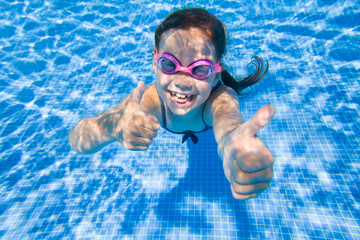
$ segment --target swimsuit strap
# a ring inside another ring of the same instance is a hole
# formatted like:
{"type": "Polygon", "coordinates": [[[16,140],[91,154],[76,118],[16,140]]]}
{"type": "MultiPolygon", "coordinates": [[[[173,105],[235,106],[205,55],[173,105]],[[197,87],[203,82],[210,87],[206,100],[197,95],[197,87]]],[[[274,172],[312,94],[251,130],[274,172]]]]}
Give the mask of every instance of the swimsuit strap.
{"type": "Polygon", "coordinates": [[[167,123],[165,110],[165,106],[163,101],[159,95],[158,94],[161,106],[161,112],[162,116],[163,128],[166,128],[164,129],[168,130],[167,127],[167,123]]]}
{"type": "MultiPolygon", "coordinates": [[[[207,105],[204,105],[204,107],[202,111],[202,120],[205,126],[205,128],[201,131],[206,131],[213,128],[212,127],[212,126],[207,125],[205,121],[204,116],[205,106],[207,105]]],[[[211,92],[213,92],[217,90],[222,85],[222,81],[220,79],[217,84],[212,90],[211,92]]]]}
{"type": "MultiPolygon", "coordinates": [[[[168,131],[175,134],[184,134],[182,139],[182,143],[183,143],[190,137],[191,139],[194,143],[195,145],[198,141],[198,137],[194,134],[195,133],[191,131],[181,132],[177,132],[171,131],[171,130],[167,128],[167,122],[166,118],[165,105],[163,101],[159,95],[159,98],[161,107],[162,121],[163,125],[162,127],[168,131]]],[[[206,128],[208,128],[208,125],[206,125],[206,128]]]]}
{"type": "Polygon", "coordinates": [[[206,104],[205,104],[202,111],[202,120],[205,126],[205,128],[201,131],[206,131],[212,128],[212,127],[206,124],[204,117],[204,113],[206,104]]]}

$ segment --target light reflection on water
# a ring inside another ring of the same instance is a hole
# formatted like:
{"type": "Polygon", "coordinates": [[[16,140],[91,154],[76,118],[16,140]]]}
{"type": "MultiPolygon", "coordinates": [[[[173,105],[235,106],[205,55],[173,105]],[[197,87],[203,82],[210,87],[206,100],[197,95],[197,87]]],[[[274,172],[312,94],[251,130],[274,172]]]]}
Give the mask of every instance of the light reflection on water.
{"type": "Polygon", "coordinates": [[[0,115],[0,236],[5,239],[72,238],[102,239],[124,237],[139,239],[156,238],[204,238],[303,239],[356,239],[360,237],[359,150],[359,47],[360,13],[355,1],[259,1],[249,2],[227,1],[164,3],[155,3],[148,1],[129,2],[79,1],[1,1],[0,30],[0,115]],[[204,7],[224,21],[230,34],[227,57],[236,74],[240,75],[253,54],[261,54],[270,60],[270,71],[266,78],[254,87],[253,94],[240,101],[242,114],[248,120],[263,104],[272,104],[276,110],[274,120],[258,134],[275,156],[274,177],[271,187],[258,198],[243,202],[233,200],[216,153],[216,145],[211,132],[201,134],[199,145],[181,144],[181,137],[161,130],[152,147],[146,152],[128,152],[119,144],[112,144],[94,155],[78,155],[68,147],[67,134],[80,118],[94,115],[114,106],[136,86],[137,81],[153,82],[151,55],[154,29],[172,9],[194,4],[204,7]]]}

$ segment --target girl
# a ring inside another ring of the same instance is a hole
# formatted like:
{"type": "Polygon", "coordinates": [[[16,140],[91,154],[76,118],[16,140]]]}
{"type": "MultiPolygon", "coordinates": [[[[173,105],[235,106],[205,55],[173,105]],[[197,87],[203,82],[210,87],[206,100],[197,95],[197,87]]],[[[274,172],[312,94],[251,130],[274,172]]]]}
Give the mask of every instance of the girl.
{"type": "Polygon", "coordinates": [[[223,167],[234,197],[238,199],[245,199],[257,196],[269,186],[273,173],[273,156],[263,143],[255,134],[270,121],[274,114],[274,108],[270,105],[263,106],[250,120],[244,123],[239,108],[238,97],[243,89],[261,80],[267,70],[263,71],[263,60],[255,55],[257,71],[241,81],[234,80],[220,62],[225,50],[227,33],[224,24],[217,18],[204,9],[196,8],[177,10],[171,14],[156,28],[155,39],[156,50],[153,54],[153,66],[156,76],[156,82],[147,87],[140,81],[136,89],[114,108],[92,117],[82,119],[71,131],[69,135],[69,143],[74,150],[81,153],[94,153],[111,142],[118,141],[126,148],[132,150],[146,150],[157,135],[157,131],[161,126],[171,132],[184,134],[183,143],[190,137],[196,144],[198,140],[194,133],[205,131],[213,128],[218,148],[218,153],[223,162],[223,167]]]}

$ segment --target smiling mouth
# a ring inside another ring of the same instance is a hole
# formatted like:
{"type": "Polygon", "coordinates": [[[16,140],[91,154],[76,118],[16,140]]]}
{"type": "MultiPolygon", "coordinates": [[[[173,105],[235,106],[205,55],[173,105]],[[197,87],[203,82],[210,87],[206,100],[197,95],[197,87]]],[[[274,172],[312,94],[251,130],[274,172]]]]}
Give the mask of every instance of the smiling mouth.
{"type": "Polygon", "coordinates": [[[168,92],[170,96],[170,100],[177,106],[181,107],[185,107],[190,106],[193,101],[195,97],[195,95],[188,94],[184,94],[175,92],[168,90],[168,92]]]}

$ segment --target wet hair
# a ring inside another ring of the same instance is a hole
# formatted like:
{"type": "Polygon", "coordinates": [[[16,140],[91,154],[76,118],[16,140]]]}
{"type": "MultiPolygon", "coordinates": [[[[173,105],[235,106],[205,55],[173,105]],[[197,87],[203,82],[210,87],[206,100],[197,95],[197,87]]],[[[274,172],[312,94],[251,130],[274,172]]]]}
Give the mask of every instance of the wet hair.
{"type": "MultiPolygon", "coordinates": [[[[162,37],[165,32],[170,29],[181,29],[186,30],[192,28],[200,29],[209,39],[213,44],[215,48],[215,56],[219,61],[226,51],[227,33],[225,25],[215,16],[211,14],[206,10],[201,8],[185,8],[173,12],[166,17],[156,29],[155,34],[155,45],[158,50],[159,48],[162,37]]],[[[264,77],[268,70],[268,60],[263,60],[260,56],[256,55],[251,58],[253,60],[247,65],[255,65],[255,71],[244,78],[239,79],[235,79],[226,69],[222,71],[221,76],[222,82],[233,89],[240,96],[247,96],[251,91],[245,94],[241,93],[244,89],[258,82],[264,77]]]]}

